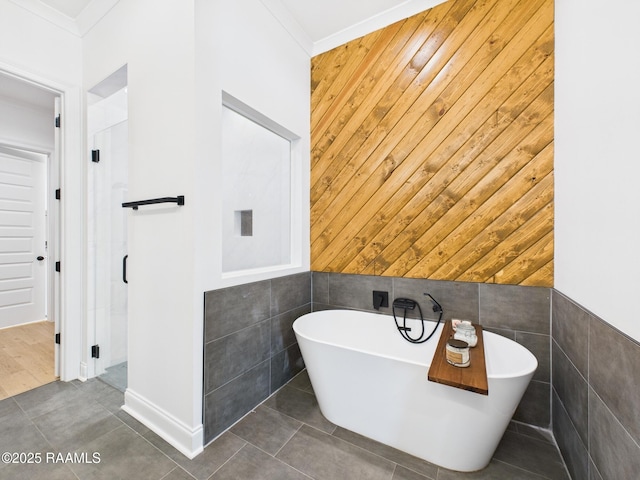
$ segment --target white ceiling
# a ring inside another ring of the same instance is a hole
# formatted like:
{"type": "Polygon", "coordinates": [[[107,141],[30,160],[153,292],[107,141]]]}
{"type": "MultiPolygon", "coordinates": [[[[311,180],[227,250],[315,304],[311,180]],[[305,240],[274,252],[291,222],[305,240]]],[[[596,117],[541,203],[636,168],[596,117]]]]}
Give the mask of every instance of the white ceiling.
{"type": "MultiPolygon", "coordinates": [[[[390,24],[430,8],[447,0],[260,0],[264,5],[304,49],[312,56],[331,49],[390,24]]],[[[16,4],[81,37],[94,26],[120,0],[10,0],[16,4]]],[[[0,75],[0,97],[40,108],[51,108],[55,94],[5,75],[0,75]]]]}
{"type": "MultiPolygon", "coordinates": [[[[383,27],[389,24],[433,7],[446,0],[264,0],[260,0],[310,55],[318,54],[383,27]]],[[[15,3],[81,36],[97,23],[119,0],[10,0],[15,3]]]]}
{"type": "Polygon", "coordinates": [[[310,55],[316,55],[372,32],[400,20],[404,19],[442,3],[447,0],[278,0],[260,0],[310,55]]]}
{"type": "MultiPolygon", "coordinates": [[[[304,49],[312,56],[331,49],[397,21],[403,19],[430,8],[447,0],[260,0],[264,5],[304,49]]],[[[94,26],[120,0],[10,0],[16,4],[81,37],[94,26]]],[[[5,75],[0,75],[0,98],[40,108],[51,108],[55,94],[5,75]]]]}
{"type": "Polygon", "coordinates": [[[92,0],[39,0],[43,3],[72,19],[76,19],[79,15],[92,0]]]}
{"type": "Polygon", "coordinates": [[[82,36],[94,26],[119,0],[9,0],[13,3],[78,36],[82,36]]]}
{"type": "Polygon", "coordinates": [[[300,26],[316,47],[329,42],[332,38],[349,39],[330,47],[333,48],[348,41],[437,5],[446,0],[326,0],[322,1],[312,0],[262,0],[265,6],[280,1],[284,7],[300,26]]]}

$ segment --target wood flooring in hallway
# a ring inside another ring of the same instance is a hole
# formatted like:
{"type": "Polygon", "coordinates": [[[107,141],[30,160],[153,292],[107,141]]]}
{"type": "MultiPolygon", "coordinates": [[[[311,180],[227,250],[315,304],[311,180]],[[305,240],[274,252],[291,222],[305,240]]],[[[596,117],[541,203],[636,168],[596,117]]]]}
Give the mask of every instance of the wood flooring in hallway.
{"type": "Polygon", "coordinates": [[[56,380],[54,368],[54,322],[42,321],[6,328],[0,330],[0,400],[25,392],[56,380]]]}

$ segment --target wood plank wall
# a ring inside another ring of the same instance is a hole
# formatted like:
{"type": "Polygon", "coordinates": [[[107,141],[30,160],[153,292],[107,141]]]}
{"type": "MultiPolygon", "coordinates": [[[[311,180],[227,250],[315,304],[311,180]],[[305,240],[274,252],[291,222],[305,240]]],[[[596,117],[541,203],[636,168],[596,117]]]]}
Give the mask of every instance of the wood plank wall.
{"type": "Polygon", "coordinates": [[[553,280],[553,110],[554,50],[553,0],[453,0],[312,58],[311,248],[312,270],[319,271],[552,287],[553,280]]]}

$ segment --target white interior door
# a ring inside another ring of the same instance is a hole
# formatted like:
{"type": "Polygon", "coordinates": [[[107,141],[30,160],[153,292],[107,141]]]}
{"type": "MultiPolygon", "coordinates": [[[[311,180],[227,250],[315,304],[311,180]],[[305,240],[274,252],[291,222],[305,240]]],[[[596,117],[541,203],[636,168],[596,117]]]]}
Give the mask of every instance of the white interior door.
{"type": "Polygon", "coordinates": [[[47,155],[0,147],[0,328],[46,319],[47,315],[46,291],[47,287],[46,201],[47,155]]]}

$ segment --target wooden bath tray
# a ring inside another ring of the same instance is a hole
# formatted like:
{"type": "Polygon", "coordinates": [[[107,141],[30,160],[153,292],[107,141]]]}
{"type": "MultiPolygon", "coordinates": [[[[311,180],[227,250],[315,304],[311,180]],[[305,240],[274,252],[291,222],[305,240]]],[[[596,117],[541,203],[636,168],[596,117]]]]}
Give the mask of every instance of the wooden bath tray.
{"type": "Polygon", "coordinates": [[[448,363],[446,359],[446,342],[453,337],[454,333],[450,320],[444,323],[444,327],[431,364],[428,374],[428,380],[435,382],[485,395],[488,395],[488,383],[487,379],[482,328],[480,325],[474,324],[478,341],[475,347],[470,348],[470,363],[469,367],[456,367],[448,363]]]}

